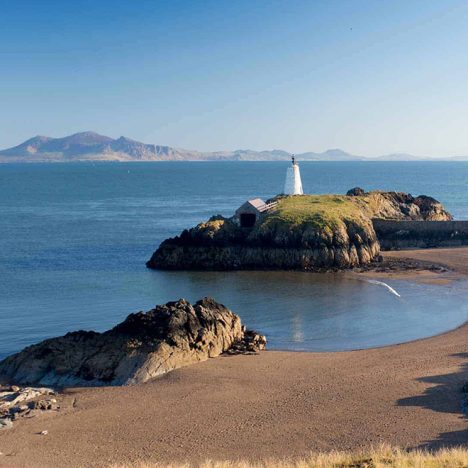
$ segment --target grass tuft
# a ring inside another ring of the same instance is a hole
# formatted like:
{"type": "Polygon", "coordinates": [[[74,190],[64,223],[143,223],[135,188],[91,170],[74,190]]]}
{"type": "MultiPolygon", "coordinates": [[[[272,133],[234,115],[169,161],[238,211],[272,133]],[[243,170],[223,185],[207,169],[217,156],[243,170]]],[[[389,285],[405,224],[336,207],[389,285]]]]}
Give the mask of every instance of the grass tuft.
{"type": "Polygon", "coordinates": [[[256,462],[238,461],[208,461],[198,464],[187,463],[183,464],[162,464],[140,463],[129,465],[114,465],[113,468],[154,468],[158,467],[179,468],[302,468],[425,468],[468,468],[468,448],[448,448],[435,451],[417,450],[408,451],[383,444],[374,449],[351,452],[335,451],[327,453],[312,453],[305,458],[297,459],[285,459],[281,460],[269,459],[256,462]]]}

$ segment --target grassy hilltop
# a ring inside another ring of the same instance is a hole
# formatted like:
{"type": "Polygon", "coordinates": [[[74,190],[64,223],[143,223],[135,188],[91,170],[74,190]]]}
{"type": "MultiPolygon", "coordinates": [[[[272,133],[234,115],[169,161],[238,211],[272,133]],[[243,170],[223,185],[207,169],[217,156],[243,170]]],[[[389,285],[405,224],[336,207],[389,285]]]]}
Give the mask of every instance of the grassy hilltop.
{"type": "Polygon", "coordinates": [[[363,209],[364,205],[361,200],[356,197],[343,196],[337,195],[303,195],[298,196],[281,197],[277,199],[278,203],[276,210],[265,218],[265,224],[276,223],[286,224],[292,227],[294,226],[308,224],[317,229],[324,229],[328,227],[336,227],[345,220],[357,220],[363,216],[363,209]]]}
{"type": "Polygon", "coordinates": [[[404,219],[448,220],[452,218],[438,201],[426,196],[412,197],[411,195],[395,192],[385,192],[375,191],[356,196],[326,194],[322,195],[280,196],[273,199],[279,201],[276,210],[265,218],[265,222],[286,224],[293,226],[308,224],[317,229],[323,229],[329,227],[337,227],[343,222],[355,221],[366,218],[404,219]]]}

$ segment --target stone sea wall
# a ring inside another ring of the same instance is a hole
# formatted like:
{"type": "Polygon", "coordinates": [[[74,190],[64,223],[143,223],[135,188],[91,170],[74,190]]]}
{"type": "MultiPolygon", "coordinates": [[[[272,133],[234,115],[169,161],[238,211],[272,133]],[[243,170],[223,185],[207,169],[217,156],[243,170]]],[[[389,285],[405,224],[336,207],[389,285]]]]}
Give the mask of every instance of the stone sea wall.
{"type": "Polygon", "coordinates": [[[382,250],[395,250],[413,248],[453,247],[457,246],[468,245],[468,221],[414,221],[373,219],[373,225],[382,250]]]}

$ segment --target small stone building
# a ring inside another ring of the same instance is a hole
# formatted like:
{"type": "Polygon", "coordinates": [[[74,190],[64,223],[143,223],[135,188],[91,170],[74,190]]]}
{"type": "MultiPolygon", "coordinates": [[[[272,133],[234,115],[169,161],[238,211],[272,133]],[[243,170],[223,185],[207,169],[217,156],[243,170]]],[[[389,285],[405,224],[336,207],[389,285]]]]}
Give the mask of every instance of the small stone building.
{"type": "Polygon", "coordinates": [[[241,227],[247,228],[251,228],[255,226],[255,225],[262,216],[274,208],[277,204],[277,202],[267,203],[259,198],[249,200],[242,205],[236,210],[235,215],[235,219],[241,227]]]}

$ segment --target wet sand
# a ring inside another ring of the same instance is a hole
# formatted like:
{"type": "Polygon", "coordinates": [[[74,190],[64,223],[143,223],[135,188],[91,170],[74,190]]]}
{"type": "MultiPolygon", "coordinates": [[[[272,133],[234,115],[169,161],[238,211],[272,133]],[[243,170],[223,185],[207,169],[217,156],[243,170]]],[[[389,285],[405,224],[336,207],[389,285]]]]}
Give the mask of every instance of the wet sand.
{"type": "Polygon", "coordinates": [[[399,251],[383,252],[384,257],[389,258],[406,258],[430,262],[433,262],[451,269],[460,274],[468,275],[468,247],[460,248],[451,248],[429,249],[413,250],[399,251]]]}
{"type": "MultiPolygon", "coordinates": [[[[302,456],[311,450],[352,449],[374,445],[381,441],[404,447],[434,447],[463,444],[468,447],[468,421],[461,413],[461,387],[468,379],[468,324],[456,330],[434,337],[405,344],[370,350],[335,353],[304,353],[267,351],[255,356],[234,356],[222,357],[176,371],[146,384],[133,387],[68,390],[61,398],[62,412],[20,421],[12,430],[0,432],[0,464],[22,466],[104,466],[114,463],[165,462],[235,459],[255,460],[260,458],[302,456]],[[48,436],[37,435],[43,430],[48,430],[48,436]]],[[[405,257],[442,263],[462,275],[468,275],[468,248],[385,253],[391,257],[405,257]]]]}

